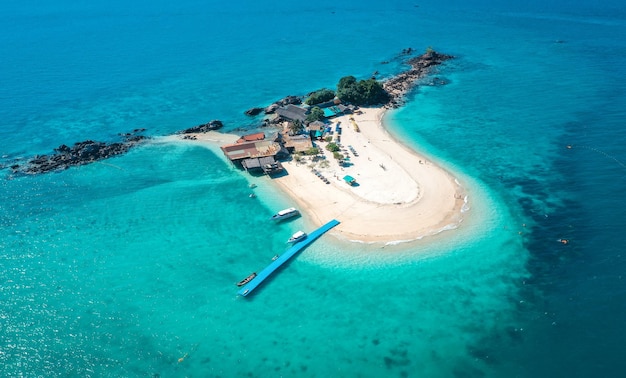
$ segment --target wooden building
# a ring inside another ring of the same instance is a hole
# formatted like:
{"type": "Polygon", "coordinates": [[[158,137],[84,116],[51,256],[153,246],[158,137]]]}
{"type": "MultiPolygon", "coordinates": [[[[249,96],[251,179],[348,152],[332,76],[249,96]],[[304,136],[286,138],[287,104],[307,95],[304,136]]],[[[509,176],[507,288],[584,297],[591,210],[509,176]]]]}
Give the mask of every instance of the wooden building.
{"type": "Polygon", "coordinates": [[[305,152],[312,148],[313,146],[312,140],[308,134],[301,134],[293,136],[285,135],[284,146],[290,153],[305,152]]]}
{"type": "Polygon", "coordinates": [[[259,133],[250,134],[242,136],[235,142],[237,143],[241,143],[257,141],[266,139],[265,138],[265,134],[263,132],[259,132],[259,133]]]}
{"type": "Polygon", "coordinates": [[[235,165],[247,170],[261,170],[268,174],[275,173],[282,170],[282,166],[278,160],[285,158],[290,154],[280,141],[280,137],[278,133],[269,139],[258,139],[265,135],[262,133],[248,135],[241,138],[235,143],[226,145],[220,147],[225,156],[235,165]]]}
{"type": "Polygon", "coordinates": [[[285,107],[281,107],[276,110],[276,114],[277,114],[282,118],[288,121],[295,121],[297,120],[304,123],[308,112],[308,109],[303,108],[292,104],[290,104],[285,107]]]}

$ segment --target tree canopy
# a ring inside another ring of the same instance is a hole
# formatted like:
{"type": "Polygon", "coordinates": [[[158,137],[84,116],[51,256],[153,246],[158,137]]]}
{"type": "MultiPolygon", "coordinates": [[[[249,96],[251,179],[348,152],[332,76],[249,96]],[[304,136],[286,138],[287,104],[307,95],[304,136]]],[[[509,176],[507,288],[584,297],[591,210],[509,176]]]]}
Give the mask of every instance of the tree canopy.
{"type": "Polygon", "coordinates": [[[347,76],[340,79],[337,88],[337,96],[342,102],[346,102],[358,105],[371,105],[384,103],[389,100],[389,95],[384,89],[381,83],[374,79],[362,80],[358,81],[354,76],[347,76]]]}
{"type": "Polygon", "coordinates": [[[312,122],[322,120],[325,118],[324,112],[320,107],[314,106],[310,111],[310,112],[306,117],[305,121],[309,123],[312,122]]]}
{"type": "Polygon", "coordinates": [[[332,152],[336,152],[340,150],[339,146],[334,142],[329,142],[326,147],[327,150],[332,152]]]}
{"type": "Polygon", "coordinates": [[[312,147],[303,153],[307,154],[305,155],[315,155],[319,154],[320,151],[318,147],[312,147]]]}
{"type": "Polygon", "coordinates": [[[332,100],[335,96],[335,92],[329,89],[324,88],[311,93],[305,101],[306,105],[314,105],[326,102],[332,100]]]}
{"type": "Polygon", "coordinates": [[[292,135],[296,135],[302,133],[303,129],[304,131],[304,126],[300,120],[293,120],[295,121],[289,123],[288,128],[291,134],[292,135]]]}

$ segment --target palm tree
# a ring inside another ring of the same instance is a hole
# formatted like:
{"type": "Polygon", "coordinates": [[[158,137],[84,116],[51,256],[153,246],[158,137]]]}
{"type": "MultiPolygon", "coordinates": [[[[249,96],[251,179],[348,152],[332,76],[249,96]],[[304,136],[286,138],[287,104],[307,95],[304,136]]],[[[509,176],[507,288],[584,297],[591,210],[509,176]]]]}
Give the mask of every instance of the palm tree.
{"type": "Polygon", "coordinates": [[[295,135],[300,134],[304,130],[304,126],[301,120],[294,120],[294,121],[289,123],[288,128],[291,135],[295,135]]]}

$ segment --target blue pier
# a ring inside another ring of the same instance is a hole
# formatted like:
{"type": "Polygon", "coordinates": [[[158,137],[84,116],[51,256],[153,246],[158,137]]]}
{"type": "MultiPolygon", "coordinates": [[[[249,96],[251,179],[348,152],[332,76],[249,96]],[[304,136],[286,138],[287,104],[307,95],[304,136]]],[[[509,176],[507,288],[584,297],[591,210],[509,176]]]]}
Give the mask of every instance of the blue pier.
{"type": "Polygon", "coordinates": [[[252,292],[255,289],[276,270],[293,256],[313,242],[322,235],[340,223],[339,221],[333,219],[329,222],[307,235],[307,238],[302,241],[297,243],[281,255],[268,266],[264,269],[252,280],[238,291],[238,294],[242,296],[246,296],[252,292]]]}

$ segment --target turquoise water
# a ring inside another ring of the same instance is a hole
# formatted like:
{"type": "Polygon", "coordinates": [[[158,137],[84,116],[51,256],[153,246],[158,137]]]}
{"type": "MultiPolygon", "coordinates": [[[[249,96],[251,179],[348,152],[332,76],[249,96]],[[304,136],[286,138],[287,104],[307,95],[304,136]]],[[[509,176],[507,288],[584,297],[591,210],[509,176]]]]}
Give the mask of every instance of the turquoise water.
{"type": "Polygon", "coordinates": [[[314,5],[264,2],[227,4],[185,0],[177,2],[89,2],[4,2],[0,7],[0,124],[0,154],[5,164],[84,139],[115,140],[117,134],[145,127],[149,135],[159,136],[215,119],[224,120],[226,131],[255,124],[242,111],[283,97],[332,86],[344,75],[392,74],[403,68],[397,54],[404,48],[433,48],[458,57],[434,74],[451,82],[441,87],[422,86],[412,94],[406,106],[386,116],[391,133],[450,169],[469,191],[471,211],[461,227],[411,245],[361,245],[335,243],[323,236],[250,298],[237,298],[235,282],[267,265],[293,231],[312,227],[305,217],[280,225],[268,225],[267,217],[290,204],[265,178],[252,178],[232,168],[210,149],[176,144],[153,143],[120,157],[58,173],[33,177],[11,177],[5,169],[0,185],[0,373],[4,376],[361,376],[488,377],[619,376],[626,368],[622,359],[626,297],[620,233],[626,223],[621,207],[626,181],[624,69],[626,13],[620,4],[537,2],[520,4],[468,2],[431,3],[319,2],[314,5]],[[258,198],[248,198],[252,181],[258,198]]]}

